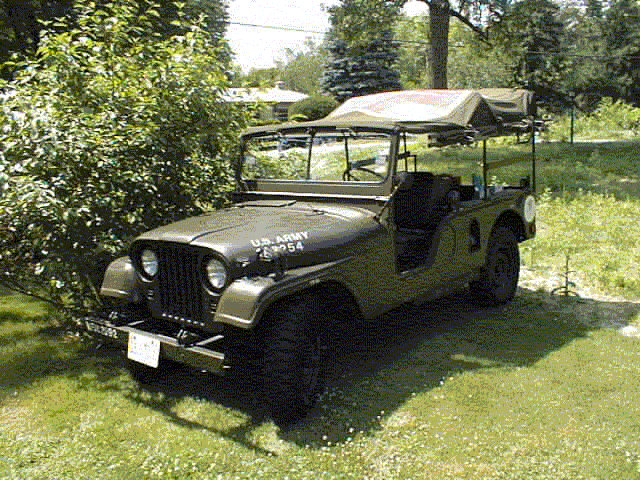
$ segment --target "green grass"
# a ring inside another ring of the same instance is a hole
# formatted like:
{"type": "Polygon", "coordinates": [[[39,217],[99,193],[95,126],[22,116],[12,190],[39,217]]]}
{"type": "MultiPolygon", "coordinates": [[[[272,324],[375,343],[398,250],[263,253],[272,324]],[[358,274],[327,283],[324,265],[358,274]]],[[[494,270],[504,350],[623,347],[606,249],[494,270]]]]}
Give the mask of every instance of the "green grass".
{"type": "MultiPolygon", "coordinates": [[[[582,191],[612,195],[619,199],[640,198],[640,164],[637,160],[640,156],[640,142],[586,142],[572,145],[565,143],[546,143],[536,145],[537,171],[537,191],[549,190],[556,195],[574,195],[582,191]]],[[[419,170],[427,170],[437,173],[448,173],[463,177],[463,182],[470,183],[472,174],[481,175],[482,149],[477,147],[455,147],[423,149],[416,145],[418,156],[419,170]]],[[[489,142],[487,157],[490,164],[513,163],[512,165],[504,166],[489,170],[488,176],[495,183],[503,182],[516,186],[520,179],[531,174],[531,145],[510,145],[503,142],[489,142]]]]}
{"type": "Polygon", "coordinates": [[[538,236],[533,240],[522,245],[522,263],[534,276],[552,278],[561,283],[560,275],[564,273],[567,256],[569,257],[570,280],[577,284],[575,290],[634,299],[640,299],[640,230],[637,223],[640,218],[640,199],[631,197],[626,200],[616,200],[611,195],[588,193],[578,194],[572,198],[552,198],[544,194],[539,205],[538,236]]]}
{"type": "MultiPolygon", "coordinates": [[[[186,370],[169,373],[143,389],[128,376],[122,354],[109,346],[99,348],[51,325],[50,312],[39,303],[16,296],[0,296],[0,478],[33,479],[207,479],[211,478],[498,479],[640,479],[640,340],[621,336],[616,328],[632,322],[640,326],[640,291],[638,269],[640,262],[640,198],[632,181],[633,145],[618,149],[604,145],[575,150],[585,161],[585,184],[607,181],[619,191],[600,184],[587,194],[572,186],[540,196],[537,238],[522,245],[523,281],[515,301],[499,309],[472,308],[461,295],[417,307],[406,306],[369,324],[336,332],[333,361],[324,398],[302,423],[283,431],[270,422],[253,382],[242,378],[221,379],[186,370]],[[561,283],[566,254],[570,256],[570,278],[583,297],[549,296],[548,291],[561,283]],[[600,165],[592,158],[597,147],[600,165]]],[[[562,170],[564,146],[550,145],[541,151],[571,181],[573,173],[562,170]]]]}
{"type": "MultiPolygon", "coordinates": [[[[146,388],[139,388],[126,373],[121,355],[108,348],[95,349],[75,341],[55,340],[32,319],[5,321],[0,327],[0,356],[12,374],[0,376],[0,478],[103,478],[107,479],[146,478],[550,478],[640,478],[640,373],[640,343],[603,326],[610,308],[626,312],[625,321],[640,309],[636,304],[549,297],[524,289],[512,304],[500,309],[471,309],[464,298],[454,297],[420,307],[407,307],[379,319],[376,324],[342,332],[326,394],[318,407],[301,424],[282,432],[267,419],[254,387],[241,379],[229,381],[181,370],[146,388]],[[15,336],[20,329],[27,337],[15,336]]],[[[3,311],[14,311],[13,300],[4,299],[3,311]]]]}

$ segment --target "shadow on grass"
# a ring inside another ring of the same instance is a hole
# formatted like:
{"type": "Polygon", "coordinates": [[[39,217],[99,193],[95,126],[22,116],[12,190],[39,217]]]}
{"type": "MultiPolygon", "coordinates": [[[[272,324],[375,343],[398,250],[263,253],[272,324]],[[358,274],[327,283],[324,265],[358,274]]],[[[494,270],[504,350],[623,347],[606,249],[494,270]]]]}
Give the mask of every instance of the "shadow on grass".
{"type": "MultiPolygon", "coordinates": [[[[280,430],[282,440],[313,448],[346,441],[357,432],[370,433],[381,427],[381,423],[416,394],[424,393],[443,384],[452,374],[482,368],[527,367],[570,342],[603,325],[624,325],[640,311],[640,304],[557,297],[521,289],[515,300],[504,307],[487,309],[471,306],[463,294],[418,306],[405,306],[362,325],[346,325],[335,330],[331,346],[332,360],[327,377],[327,389],[316,407],[299,423],[280,430]]],[[[6,371],[22,374],[19,379],[0,378],[0,387],[26,385],[40,377],[63,373],[87,384],[86,388],[116,391],[139,403],[160,413],[169,421],[183,428],[208,430],[259,453],[268,453],[252,441],[252,432],[269,419],[255,379],[239,374],[225,379],[184,368],[164,372],[142,387],[134,388],[117,380],[126,366],[124,356],[118,349],[109,347],[99,349],[79,348],[68,358],[45,350],[54,347],[43,341],[46,348],[16,353],[6,371]],[[186,397],[202,399],[228,409],[221,411],[230,418],[219,428],[182,418],[174,412],[175,406],[186,397]],[[237,411],[247,418],[238,419],[237,411]]]]}

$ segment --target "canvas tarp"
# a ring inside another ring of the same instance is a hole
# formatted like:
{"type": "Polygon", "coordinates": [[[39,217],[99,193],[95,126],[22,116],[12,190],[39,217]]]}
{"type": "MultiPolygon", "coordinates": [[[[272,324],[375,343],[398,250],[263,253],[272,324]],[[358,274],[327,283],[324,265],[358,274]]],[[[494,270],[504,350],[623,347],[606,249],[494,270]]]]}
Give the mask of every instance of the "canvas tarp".
{"type": "Polygon", "coordinates": [[[489,106],[497,117],[506,123],[511,123],[523,121],[528,116],[535,116],[536,112],[535,104],[533,100],[533,92],[520,89],[495,88],[491,89],[481,89],[477,91],[487,102],[489,106]]]}
{"type": "Polygon", "coordinates": [[[487,89],[483,90],[414,90],[387,92],[351,98],[323,119],[310,122],[294,123],[254,127],[245,134],[251,136],[270,132],[301,131],[311,128],[376,128],[388,130],[401,129],[421,133],[431,133],[442,138],[449,136],[455,141],[459,141],[520,132],[527,128],[525,120],[532,113],[532,93],[524,90],[506,89],[487,89]]]}
{"type": "Polygon", "coordinates": [[[427,124],[444,124],[466,128],[470,126],[479,128],[497,125],[500,121],[507,122],[521,121],[527,116],[530,102],[530,93],[523,90],[501,89],[487,89],[479,91],[467,90],[419,90],[390,92],[357,97],[348,100],[324,119],[328,121],[349,124],[364,122],[427,124]]]}

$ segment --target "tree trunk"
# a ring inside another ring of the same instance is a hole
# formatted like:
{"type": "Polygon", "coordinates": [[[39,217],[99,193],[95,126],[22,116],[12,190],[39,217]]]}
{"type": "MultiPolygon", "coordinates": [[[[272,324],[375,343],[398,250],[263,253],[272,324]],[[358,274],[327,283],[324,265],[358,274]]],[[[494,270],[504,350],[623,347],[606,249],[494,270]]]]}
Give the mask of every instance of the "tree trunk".
{"type": "Polygon", "coordinates": [[[450,17],[449,12],[449,0],[433,0],[428,3],[429,7],[430,19],[431,47],[432,54],[431,62],[432,88],[437,89],[447,89],[447,70],[448,48],[449,21],[450,17]]]}

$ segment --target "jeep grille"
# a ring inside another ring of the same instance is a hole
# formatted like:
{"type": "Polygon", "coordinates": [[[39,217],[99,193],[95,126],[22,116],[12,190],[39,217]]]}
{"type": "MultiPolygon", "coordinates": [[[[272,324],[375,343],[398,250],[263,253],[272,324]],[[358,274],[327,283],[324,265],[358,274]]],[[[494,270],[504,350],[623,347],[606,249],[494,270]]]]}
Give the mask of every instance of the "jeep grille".
{"type": "Polygon", "coordinates": [[[185,246],[160,244],[156,250],[159,258],[159,271],[158,275],[159,295],[162,316],[167,319],[185,324],[202,326],[204,321],[203,314],[203,293],[201,281],[201,258],[198,251],[185,246]]]}

